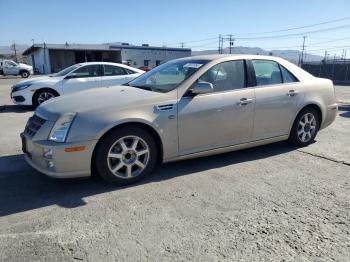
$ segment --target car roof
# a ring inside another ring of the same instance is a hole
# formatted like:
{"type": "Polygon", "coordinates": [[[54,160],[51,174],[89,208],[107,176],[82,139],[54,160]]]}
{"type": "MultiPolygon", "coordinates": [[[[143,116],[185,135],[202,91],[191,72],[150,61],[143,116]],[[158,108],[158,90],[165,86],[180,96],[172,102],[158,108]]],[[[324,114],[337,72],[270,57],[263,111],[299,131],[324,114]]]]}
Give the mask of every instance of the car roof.
{"type": "Polygon", "coordinates": [[[76,65],[84,66],[87,65],[111,65],[127,68],[137,72],[145,72],[141,70],[124,64],[119,63],[107,62],[84,62],[82,63],[77,63],[76,65]]]}

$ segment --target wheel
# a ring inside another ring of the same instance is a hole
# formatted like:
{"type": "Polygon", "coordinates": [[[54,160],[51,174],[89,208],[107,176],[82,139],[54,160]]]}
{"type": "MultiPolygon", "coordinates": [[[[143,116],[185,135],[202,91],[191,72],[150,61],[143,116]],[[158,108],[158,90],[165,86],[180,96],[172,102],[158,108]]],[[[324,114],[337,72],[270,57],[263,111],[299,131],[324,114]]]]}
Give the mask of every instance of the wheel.
{"type": "Polygon", "coordinates": [[[317,134],[320,125],[319,114],[315,109],[311,108],[306,108],[299,113],[293,125],[289,138],[289,142],[294,145],[300,147],[306,146],[313,142],[317,134]]]}
{"type": "Polygon", "coordinates": [[[28,78],[30,74],[29,73],[28,71],[21,71],[20,75],[21,75],[22,78],[28,78]]]}
{"type": "Polygon", "coordinates": [[[39,106],[42,103],[48,100],[57,96],[58,96],[58,94],[52,90],[47,89],[43,89],[36,92],[33,97],[33,105],[35,108],[39,106]]]}
{"type": "Polygon", "coordinates": [[[97,149],[96,149],[94,162],[97,173],[108,182],[117,185],[125,185],[133,183],[143,178],[152,172],[156,166],[158,153],[154,139],[148,132],[140,128],[131,126],[118,128],[109,133],[98,145],[97,149]]]}
{"type": "Polygon", "coordinates": [[[4,75],[3,71],[1,69],[0,71],[0,75],[4,75]]]}

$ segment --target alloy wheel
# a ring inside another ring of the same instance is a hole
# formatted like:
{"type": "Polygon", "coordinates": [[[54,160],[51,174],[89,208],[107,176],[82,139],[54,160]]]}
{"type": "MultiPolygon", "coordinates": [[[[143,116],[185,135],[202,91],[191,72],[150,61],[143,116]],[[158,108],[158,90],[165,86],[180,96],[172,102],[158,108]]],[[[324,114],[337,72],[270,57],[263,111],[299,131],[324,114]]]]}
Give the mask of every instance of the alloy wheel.
{"type": "Polygon", "coordinates": [[[302,116],[298,124],[297,134],[300,141],[304,143],[306,143],[310,141],[314,136],[316,132],[317,124],[315,116],[311,113],[308,112],[302,116]]]}
{"type": "Polygon", "coordinates": [[[46,91],[42,92],[41,92],[38,97],[38,104],[40,104],[47,100],[48,100],[55,97],[52,93],[48,92],[44,92],[46,91]]]}
{"type": "Polygon", "coordinates": [[[145,141],[137,136],[126,136],[117,140],[110,148],[108,152],[107,159],[108,167],[111,173],[116,176],[120,178],[127,179],[133,178],[141,174],[146,167],[149,161],[150,151],[149,147],[145,141]]]}

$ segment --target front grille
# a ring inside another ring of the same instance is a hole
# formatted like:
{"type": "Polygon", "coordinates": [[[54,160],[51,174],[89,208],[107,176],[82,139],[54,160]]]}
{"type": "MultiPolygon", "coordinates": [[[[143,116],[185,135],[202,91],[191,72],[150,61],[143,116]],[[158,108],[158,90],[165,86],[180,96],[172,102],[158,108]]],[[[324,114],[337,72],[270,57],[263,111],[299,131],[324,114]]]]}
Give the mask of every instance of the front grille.
{"type": "Polygon", "coordinates": [[[40,117],[35,114],[33,116],[29,118],[26,126],[25,129],[24,133],[30,137],[30,138],[34,137],[34,136],[45,122],[46,122],[46,120],[40,117]]]}

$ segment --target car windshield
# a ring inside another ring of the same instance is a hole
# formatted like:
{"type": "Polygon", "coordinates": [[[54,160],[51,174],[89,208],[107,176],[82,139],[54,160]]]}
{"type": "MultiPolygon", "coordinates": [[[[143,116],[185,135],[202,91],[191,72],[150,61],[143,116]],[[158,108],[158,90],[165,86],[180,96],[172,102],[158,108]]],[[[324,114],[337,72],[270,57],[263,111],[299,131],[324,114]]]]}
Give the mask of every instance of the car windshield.
{"type": "Polygon", "coordinates": [[[130,82],[127,85],[152,91],[161,92],[168,92],[174,89],[187,79],[193,74],[201,67],[205,64],[209,62],[209,60],[189,59],[184,60],[177,60],[168,62],[161,65],[144,74],[130,82]]]}
{"type": "Polygon", "coordinates": [[[57,73],[56,73],[51,76],[64,76],[71,72],[72,71],[78,68],[79,67],[81,66],[78,64],[74,65],[73,65],[62,70],[57,73]]]}

